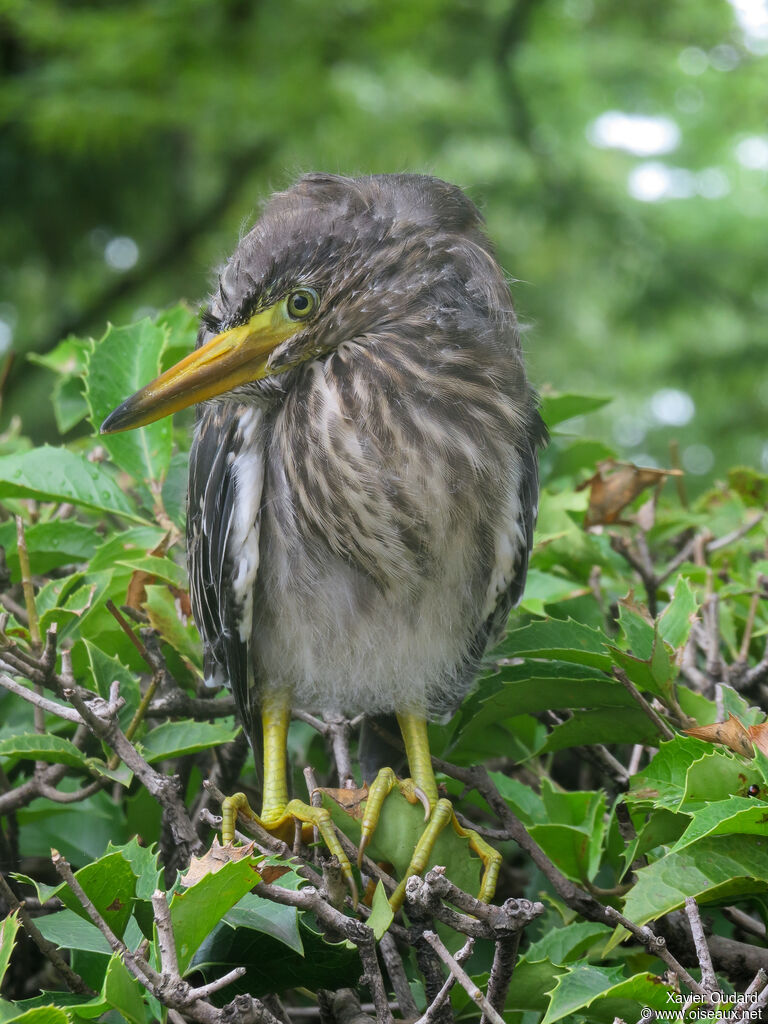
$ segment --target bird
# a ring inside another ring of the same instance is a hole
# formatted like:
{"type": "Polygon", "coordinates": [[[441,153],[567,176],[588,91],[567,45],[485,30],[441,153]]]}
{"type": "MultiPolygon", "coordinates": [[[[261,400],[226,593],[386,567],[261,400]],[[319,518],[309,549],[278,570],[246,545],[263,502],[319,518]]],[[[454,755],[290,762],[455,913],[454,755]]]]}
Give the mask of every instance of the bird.
{"type": "Polygon", "coordinates": [[[394,788],[423,803],[429,820],[392,904],[402,901],[406,877],[423,870],[436,837],[450,821],[484,864],[479,898],[492,900],[501,856],[475,832],[460,827],[449,800],[439,797],[428,744],[427,723],[455,712],[475,681],[485,652],[503,633],[510,611],[523,594],[538,505],[538,453],[547,440],[536,393],[528,381],[508,280],[498,263],[478,208],[460,187],[428,175],[404,173],[361,176],[310,173],[268,199],[255,225],[239,240],[203,313],[195,350],[121,404],[103,421],[103,434],[136,428],[194,404],[198,410],[190,455],[186,531],[191,603],[203,645],[206,682],[229,687],[263,773],[261,813],[256,816],[241,793],[224,802],[222,835],[231,841],[238,810],[276,832],[297,820],[316,827],[353,888],[353,871],[325,810],[289,797],[286,766],[287,732],[293,710],[395,719],[402,734],[410,775],[401,780],[390,766],[375,765],[376,743],[362,753],[368,787],[358,861],[375,830],[383,801],[394,788]]]}

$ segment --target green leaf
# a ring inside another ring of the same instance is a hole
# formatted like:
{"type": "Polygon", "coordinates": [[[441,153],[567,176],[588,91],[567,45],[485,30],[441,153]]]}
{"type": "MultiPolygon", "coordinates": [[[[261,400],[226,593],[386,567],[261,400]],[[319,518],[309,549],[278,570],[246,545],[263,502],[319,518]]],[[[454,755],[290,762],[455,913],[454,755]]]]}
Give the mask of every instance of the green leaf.
{"type": "Polygon", "coordinates": [[[765,834],[759,835],[711,835],[698,840],[679,852],[672,853],[637,871],[637,882],[627,895],[624,912],[627,917],[641,925],[683,906],[686,897],[694,896],[700,904],[733,899],[741,895],[768,892],[768,859],[765,834]]]}
{"type": "MultiPolygon", "coordinates": [[[[123,857],[121,852],[111,852],[75,872],[75,878],[117,937],[122,937],[131,915],[132,904],[136,894],[136,877],[129,862],[123,857]]],[[[87,913],[67,883],[63,883],[55,893],[67,907],[87,919],[87,913]]]]}
{"type": "Polygon", "coordinates": [[[14,911],[6,916],[0,923],[0,984],[3,981],[15,943],[16,935],[20,926],[18,919],[18,911],[14,911]]]}
{"type": "Polygon", "coordinates": [[[678,809],[695,809],[710,802],[727,800],[733,796],[746,796],[749,785],[753,783],[760,784],[760,775],[756,765],[745,762],[743,758],[726,749],[710,747],[704,755],[692,763],[687,770],[685,785],[678,809]]]}
{"type": "Polygon", "coordinates": [[[111,954],[111,949],[106,939],[96,926],[72,910],[67,909],[37,918],[35,922],[44,937],[61,948],[111,954]]]}
{"type": "Polygon", "coordinates": [[[142,995],[142,989],[138,981],[130,975],[120,955],[115,953],[111,958],[108,966],[102,991],[102,995],[109,1005],[120,1012],[130,1024],[146,1024],[151,1017],[142,995]]]}
{"type": "Polygon", "coordinates": [[[382,882],[379,880],[375,888],[372,904],[372,910],[367,922],[368,926],[373,930],[376,940],[379,941],[386,932],[394,919],[394,915],[382,882]]]}
{"type": "Polygon", "coordinates": [[[37,897],[41,903],[46,902],[55,892],[58,886],[48,885],[20,872],[9,872],[9,876],[22,884],[31,886],[35,889],[37,897]]]}
{"type": "Polygon", "coordinates": [[[564,873],[574,881],[592,880],[599,869],[606,824],[605,815],[605,794],[601,792],[562,792],[555,789],[548,779],[543,778],[541,793],[546,815],[546,823],[529,826],[529,833],[564,873]]]}
{"type": "Polygon", "coordinates": [[[626,647],[638,660],[649,660],[653,652],[655,633],[654,626],[645,607],[636,603],[634,595],[630,590],[629,595],[618,602],[619,612],[619,624],[626,647]]]}
{"type": "MultiPolygon", "coordinates": [[[[246,928],[267,934],[303,956],[304,950],[298,926],[298,913],[295,907],[281,905],[249,892],[230,910],[221,919],[234,928],[246,928]]],[[[281,877],[280,884],[284,886],[285,879],[281,877]]]]}
{"type": "Polygon", "coordinates": [[[605,637],[601,632],[570,619],[564,620],[552,619],[534,622],[520,629],[510,632],[505,639],[493,652],[494,657],[548,657],[610,671],[612,661],[604,649],[605,637]]]}
{"type": "Polygon", "coordinates": [[[136,879],[136,895],[138,899],[150,900],[153,893],[160,885],[162,870],[158,865],[158,856],[155,846],[141,846],[138,837],[134,836],[127,844],[116,846],[110,843],[108,847],[107,853],[119,853],[129,864],[136,879]]]}
{"type": "Polygon", "coordinates": [[[531,962],[548,958],[554,964],[565,964],[585,954],[598,940],[607,938],[611,931],[609,926],[596,922],[573,922],[565,927],[551,929],[543,938],[531,943],[524,957],[531,962]]]}
{"type": "MultiPolygon", "coordinates": [[[[36,575],[46,573],[54,568],[88,560],[101,540],[91,527],[71,519],[37,523],[25,526],[25,534],[32,573],[36,575]]],[[[0,545],[5,549],[7,565],[15,582],[20,580],[20,571],[16,541],[16,529],[14,521],[0,524],[0,545]]]]}
{"type": "Polygon", "coordinates": [[[620,712],[599,708],[578,711],[570,718],[552,729],[541,752],[552,752],[574,746],[597,744],[637,743],[652,744],[658,741],[660,735],[658,729],[639,708],[622,708],[620,712]]]}
{"type": "Polygon", "coordinates": [[[360,975],[360,961],[356,950],[350,950],[345,942],[330,942],[316,930],[309,926],[306,914],[299,917],[299,931],[303,954],[278,944],[274,938],[263,932],[240,927],[235,929],[226,924],[219,925],[203,943],[193,961],[192,968],[203,972],[208,980],[222,975],[236,966],[246,966],[246,975],[227,989],[223,998],[230,998],[238,992],[247,992],[257,997],[298,987],[313,989],[317,987],[337,988],[356,985],[360,975]]]}
{"type": "Polygon", "coordinates": [[[753,798],[734,796],[727,799],[715,800],[694,813],[689,825],[669,852],[676,852],[709,835],[741,834],[766,835],[768,831],[768,804],[764,801],[753,798]]]}
{"type": "Polygon", "coordinates": [[[141,744],[145,758],[150,763],[173,757],[177,757],[196,752],[233,741],[240,727],[227,725],[222,721],[213,723],[182,720],[162,723],[144,737],[141,744]]]}
{"type": "MultiPolygon", "coordinates": [[[[74,804],[62,804],[40,797],[18,812],[22,852],[24,856],[49,858],[51,848],[57,848],[72,864],[83,865],[99,858],[110,840],[119,842],[127,839],[125,822],[120,806],[113,801],[108,793],[102,791],[74,804]],[[83,828],[83,822],[87,822],[87,828],[83,828]]],[[[82,785],[79,780],[65,778],[58,788],[63,791],[72,791],[82,785]]]]}
{"type": "Polygon", "coordinates": [[[117,515],[138,522],[145,521],[105,469],[68,449],[44,446],[19,455],[0,456],[0,498],[31,498],[41,501],[69,502],[82,507],[117,515]]]}
{"type": "Polygon", "coordinates": [[[527,661],[522,664],[504,665],[491,677],[481,680],[477,693],[468,699],[462,708],[456,732],[468,735],[485,731],[489,727],[513,716],[547,710],[602,707],[607,708],[636,708],[634,700],[620,683],[597,669],[561,661],[544,662],[527,661]]]}
{"type": "Polygon", "coordinates": [[[528,571],[526,579],[525,591],[520,603],[520,608],[533,614],[544,615],[545,605],[566,600],[583,592],[584,588],[577,581],[547,573],[533,568],[528,571]]]}
{"type": "Polygon", "coordinates": [[[68,740],[47,733],[45,734],[28,734],[11,737],[0,741],[0,757],[10,757],[43,761],[63,764],[86,771],[89,769],[89,762],[85,755],[68,740]]]}
{"type": "Polygon", "coordinates": [[[660,743],[658,751],[646,768],[631,778],[630,790],[625,799],[630,803],[648,803],[654,806],[663,806],[676,811],[681,804],[686,784],[688,769],[693,763],[712,751],[711,746],[698,739],[678,735],[672,740],[660,743]]]}
{"type": "MultiPolygon", "coordinates": [[[[413,852],[425,829],[423,806],[419,803],[411,804],[396,787],[386,798],[381,809],[377,827],[367,850],[368,855],[375,861],[386,861],[394,866],[394,873],[397,878],[403,877],[410,863],[413,852]]],[[[481,860],[470,851],[468,839],[458,835],[452,827],[446,827],[438,836],[425,868],[435,865],[444,866],[448,877],[459,887],[472,893],[479,891],[482,868],[481,860]]],[[[360,840],[360,820],[350,814],[334,800],[330,794],[325,791],[322,795],[323,806],[329,810],[334,822],[356,846],[360,840]]]]}
{"type": "Polygon", "coordinates": [[[491,772],[490,775],[500,794],[526,826],[536,823],[547,823],[547,813],[542,798],[528,785],[518,780],[499,772],[491,772]]]}
{"type": "Polygon", "coordinates": [[[541,405],[542,417],[550,430],[555,426],[572,418],[583,415],[601,408],[613,401],[611,397],[584,395],[569,393],[543,395],[541,399],[541,405]]]}
{"type": "Polygon", "coordinates": [[[582,964],[572,968],[569,973],[558,978],[543,1024],[548,1024],[566,1018],[571,1019],[588,1017],[590,1024],[612,1024],[616,1019],[636,1020],[638,1007],[647,1007],[660,1011],[669,1010],[671,1005],[676,1012],[681,1009],[681,1004],[669,1003],[669,994],[678,995],[677,991],[663,984],[659,976],[645,971],[628,978],[621,977],[622,967],[597,967],[582,964]],[[583,1012],[589,1009],[588,1015],[583,1012]]]}
{"type": "Polygon", "coordinates": [[[71,1017],[66,1011],[53,1005],[48,1005],[31,1009],[4,1022],[4,1024],[71,1024],[71,1017]]]}
{"type": "MultiPolygon", "coordinates": [[[[91,423],[96,431],[109,413],[131,395],[160,374],[162,354],[167,340],[167,331],[146,319],[124,327],[109,327],[104,337],[93,347],[88,360],[86,398],[89,406],[91,423]]],[[[101,438],[114,463],[139,482],[163,481],[170,461],[172,445],[172,423],[168,416],[139,429],[106,435],[101,438]]]]}
{"type": "Polygon", "coordinates": [[[65,434],[84,419],[88,412],[87,404],[82,391],[82,380],[76,377],[62,376],[56,380],[51,393],[51,399],[57,427],[61,434],[65,434]]]}
{"type": "Polygon", "coordinates": [[[554,987],[557,978],[566,973],[566,968],[554,964],[548,959],[532,961],[526,956],[516,965],[512,978],[507,999],[507,1005],[519,1010],[527,1010],[537,1012],[540,1018],[542,1012],[548,1004],[548,994],[554,987]]]}
{"type": "MultiPolygon", "coordinates": [[[[65,600],[60,601],[46,612],[40,615],[40,628],[44,633],[56,622],[59,627],[59,639],[68,638],[76,632],[82,635],[86,624],[94,613],[98,614],[112,581],[112,573],[108,571],[103,572],[90,572],[83,575],[77,574],[65,600]]],[[[56,591],[57,580],[46,585],[56,591]]]]}
{"type": "Polygon", "coordinates": [[[177,951],[180,971],[184,974],[199,946],[227,911],[234,907],[250,889],[260,881],[254,858],[244,858],[237,861],[230,861],[214,874],[207,874],[192,886],[175,892],[170,903],[170,911],[177,951]]]}
{"type": "Polygon", "coordinates": [[[202,664],[201,647],[199,635],[191,618],[182,621],[173,595],[165,585],[148,585],[146,589],[147,597],[144,607],[152,625],[167,643],[192,666],[199,670],[202,664]]]}
{"type": "Polygon", "coordinates": [[[55,373],[65,376],[81,376],[85,369],[90,341],[71,335],[61,341],[50,351],[46,353],[29,352],[26,357],[31,363],[45,367],[55,373]]]}
{"type": "Polygon", "coordinates": [[[162,364],[163,371],[170,367],[194,349],[199,325],[199,314],[191,309],[182,302],[174,306],[160,312],[155,319],[155,324],[160,328],[168,331],[168,339],[163,353],[162,364]]]}
{"type": "Polygon", "coordinates": [[[136,676],[117,659],[108,655],[87,639],[83,641],[92,673],[96,691],[102,697],[108,700],[111,684],[116,681],[119,683],[119,694],[126,702],[117,715],[123,731],[130,722],[139,705],[141,698],[140,687],[136,676]]]}
{"type": "Polygon", "coordinates": [[[658,629],[661,636],[673,649],[681,649],[688,640],[692,624],[696,616],[699,603],[686,577],[678,576],[672,600],[658,620],[658,629]]]}
{"type": "Polygon", "coordinates": [[[659,846],[672,844],[682,835],[690,821],[689,815],[681,813],[675,813],[663,807],[659,807],[650,814],[646,823],[640,828],[637,837],[624,849],[623,858],[625,872],[636,858],[640,857],[659,846]]]}
{"type": "Polygon", "coordinates": [[[550,1024],[580,1010],[587,1008],[595,998],[621,980],[623,967],[597,967],[590,965],[578,965],[558,978],[550,999],[550,1003],[542,1024],[550,1024]]]}
{"type": "Polygon", "coordinates": [[[143,572],[153,576],[178,588],[186,588],[188,584],[188,578],[186,570],[167,557],[161,557],[147,555],[118,560],[117,564],[135,571],[143,572]]]}

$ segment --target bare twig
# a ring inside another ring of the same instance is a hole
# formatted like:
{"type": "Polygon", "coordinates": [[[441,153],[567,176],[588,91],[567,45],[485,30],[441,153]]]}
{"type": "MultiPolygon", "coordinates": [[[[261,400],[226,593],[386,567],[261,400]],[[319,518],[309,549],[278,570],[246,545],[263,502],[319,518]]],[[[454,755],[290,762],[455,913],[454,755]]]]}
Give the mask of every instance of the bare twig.
{"type": "Polygon", "coordinates": [[[10,911],[18,911],[19,919],[26,932],[41,952],[50,962],[63,979],[72,992],[94,996],[94,992],[63,958],[57,946],[44,937],[27,912],[24,902],[20,902],[0,872],[0,893],[7,904],[10,911]]]}
{"type": "MultiPolygon", "coordinates": [[[[422,1016],[418,1018],[415,1024],[431,1024],[438,1019],[439,1014],[447,1000],[457,980],[456,973],[450,972],[443,985],[422,1016]]],[[[474,939],[468,938],[465,944],[455,955],[455,962],[461,966],[471,955],[474,948],[474,939]]]]}
{"type": "Polygon", "coordinates": [[[106,742],[162,806],[181,857],[186,863],[190,854],[200,851],[202,846],[173,779],[154,770],[141,755],[120,729],[116,718],[117,706],[115,702],[107,703],[87,691],[82,691],[79,687],[65,688],[62,695],[71,702],[93,733],[106,742]],[[86,695],[94,699],[85,700],[86,695]]]}
{"type": "Polygon", "coordinates": [[[670,971],[678,977],[692,992],[706,1000],[711,1005],[717,1005],[710,1002],[709,994],[701,984],[695,980],[670,952],[664,938],[656,935],[648,925],[641,927],[628,919],[613,907],[607,906],[605,910],[605,918],[621,925],[629,931],[651,952],[664,961],[670,971]]]}
{"type": "Polygon", "coordinates": [[[456,979],[462,986],[475,1004],[482,1010],[484,1015],[491,1024],[504,1024],[503,1019],[500,1015],[488,1001],[486,997],[448,950],[436,934],[430,930],[424,933],[424,938],[434,950],[456,979]]]}
{"type": "Polygon", "coordinates": [[[6,689],[32,704],[43,712],[55,715],[74,724],[82,724],[83,720],[79,713],[71,708],[45,697],[41,694],[28,688],[17,682],[3,673],[0,677],[0,685],[6,689]]]}
{"type": "Polygon", "coordinates": [[[402,959],[393,936],[388,930],[379,941],[379,948],[402,1015],[407,1018],[418,1016],[418,1009],[411,993],[402,959]]]}
{"type": "Polygon", "coordinates": [[[22,516],[16,515],[15,520],[16,526],[18,555],[20,566],[22,586],[26,609],[30,638],[34,649],[38,651],[42,644],[35,602],[34,586],[32,582],[30,565],[22,516]]]}
{"type": "Polygon", "coordinates": [[[733,906],[728,906],[723,908],[723,914],[735,924],[742,929],[763,939],[766,939],[766,926],[760,921],[754,918],[737,907],[733,906]]]}
{"type": "Polygon", "coordinates": [[[719,988],[706,938],[703,924],[695,898],[686,896],[685,903],[685,909],[689,922],[701,970],[701,982],[704,989],[709,993],[713,992],[719,988]]]}
{"type": "Polygon", "coordinates": [[[650,705],[627,675],[625,671],[617,666],[614,666],[612,671],[614,676],[630,694],[644,713],[666,740],[674,739],[675,733],[650,705]]]}
{"type": "Polygon", "coordinates": [[[727,547],[747,534],[759,524],[764,517],[764,512],[758,512],[747,520],[739,527],[719,538],[709,541],[706,545],[706,552],[713,553],[723,548],[727,547]]]}

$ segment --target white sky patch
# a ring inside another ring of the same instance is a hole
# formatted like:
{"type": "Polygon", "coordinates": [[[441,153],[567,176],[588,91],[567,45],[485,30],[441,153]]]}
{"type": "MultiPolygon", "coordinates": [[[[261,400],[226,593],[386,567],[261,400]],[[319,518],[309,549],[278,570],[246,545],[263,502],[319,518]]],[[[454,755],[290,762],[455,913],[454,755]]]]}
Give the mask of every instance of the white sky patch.
{"type": "Polygon", "coordinates": [[[11,324],[4,319],[0,318],[0,355],[4,354],[11,346],[13,339],[13,328],[11,324]]]}
{"type": "Polygon", "coordinates": [[[692,420],[695,413],[694,401],[688,393],[678,389],[667,388],[656,391],[650,399],[650,411],[653,418],[658,424],[668,426],[684,426],[692,420]]]}
{"type": "Polygon", "coordinates": [[[627,114],[620,111],[606,111],[593,121],[587,128],[587,138],[595,147],[621,149],[638,156],[651,156],[670,152],[678,147],[680,140],[680,130],[676,122],[669,118],[627,114]]]}
{"type": "Polygon", "coordinates": [[[697,173],[685,168],[671,167],[658,161],[649,161],[638,164],[630,173],[627,182],[627,188],[629,195],[638,200],[646,202],[655,202],[674,199],[687,199],[698,195],[707,199],[720,199],[727,195],[731,189],[728,177],[720,168],[707,168],[697,173]]]}
{"type": "Polygon", "coordinates": [[[645,440],[647,433],[646,423],[641,417],[629,414],[624,414],[615,419],[612,427],[614,439],[621,445],[625,447],[635,447],[641,445],[645,440]]]}
{"type": "Polygon", "coordinates": [[[729,0],[744,38],[745,44],[750,51],[757,54],[768,54],[768,0],[729,0]]]}
{"type": "Polygon", "coordinates": [[[697,76],[705,72],[709,65],[709,59],[704,51],[697,47],[687,47],[678,54],[678,65],[683,72],[688,75],[697,76]]]}
{"type": "Polygon", "coordinates": [[[738,161],[742,166],[752,170],[768,170],[768,139],[764,136],[748,136],[739,141],[735,148],[735,154],[738,161]]]}
{"type": "Polygon", "coordinates": [[[693,444],[684,448],[681,456],[683,468],[688,472],[694,475],[704,475],[710,471],[714,465],[715,459],[712,450],[707,446],[703,444],[693,444]]]}
{"type": "Polygon", "coordinates": [[[690,198],[696,194],[696,177],[691,171],[681,168],[672,168],[660,162],[643,162],[633,169],[628,176],[627,188],[630,196],[641,201],[656,202],[661,200],[690,198]]]}
{"type": "Polygon", "coordinates": [[[695,175],[697,193],[704,198],[714,200],[722,198],[731,192],[730,183],[726,174],[719,168],[713,167],[702,170],[695,175]]]}
{"type": "Polygon", "coordinates": [[[104,259],[108,266],[117,271],[127,271],[135,265],[139,257],[139,249],[137,243],[131,238],[127,236],[118,236],[109,240],[104,249],[104,259]]]}

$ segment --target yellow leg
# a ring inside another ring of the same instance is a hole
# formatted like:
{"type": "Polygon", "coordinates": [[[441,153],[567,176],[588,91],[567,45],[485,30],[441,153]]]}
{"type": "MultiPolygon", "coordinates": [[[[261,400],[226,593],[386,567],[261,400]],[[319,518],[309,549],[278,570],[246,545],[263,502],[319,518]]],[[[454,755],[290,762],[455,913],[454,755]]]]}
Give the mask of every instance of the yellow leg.
{"type": "Polygon", "coordinates": [[[418,798],[429,804],[428,823],[415,849],[406,873],[390,900],[393,909],[398,909],[403,901],[407,878],[415,874],[421,874],[426,866],[440,832],[451,822],[457,834],[469,840],[469,847],[480,857],[484,869],[478,898],[484,902],[490,902],[494,895],[502,856],[472,830],[464,829],[457,821],[450,800],[438,798],[438,789],[431,763],[426,720],[413,713],[400,713],[397,717],[404,740],[411,778],[406,780],[397,780],[391,769],[383,768],[370,788],[361,827],[361,839],[358,858],[359,863],[377,825],[382,805],[388,794],[397,786],[406,798],[414,804],[418,798]]]}
{"type": "Polygon", "coordinates": [[[286,764],[287,736],[290,723],[290,695],[286,693],[266,693],[262,706],[263,752],[263,794],[261,819],[266,828],[284,818],[285,810],[289,800],[286,764]]]}
{"type": "Polygon", "coordinates": [[[263,755],[264,778],[262,812],[259,816],[251,809],[244,793],[238,793],[225,799],[222,806],[222,840],[224,844],[233,842],[238,812],[247,819],[256,820],[270,832],[279,832],[294,819],[317,828],[329,852],[338,859],[342,873],[349,887],[355,906],[358,900],[357,888],[350,863],[340,843],[327,808],[313,807],[299,800],[289,800],[286,761],[287,734],[290,722],[290,693],[266,693],[262,705],[263,755]]]}

